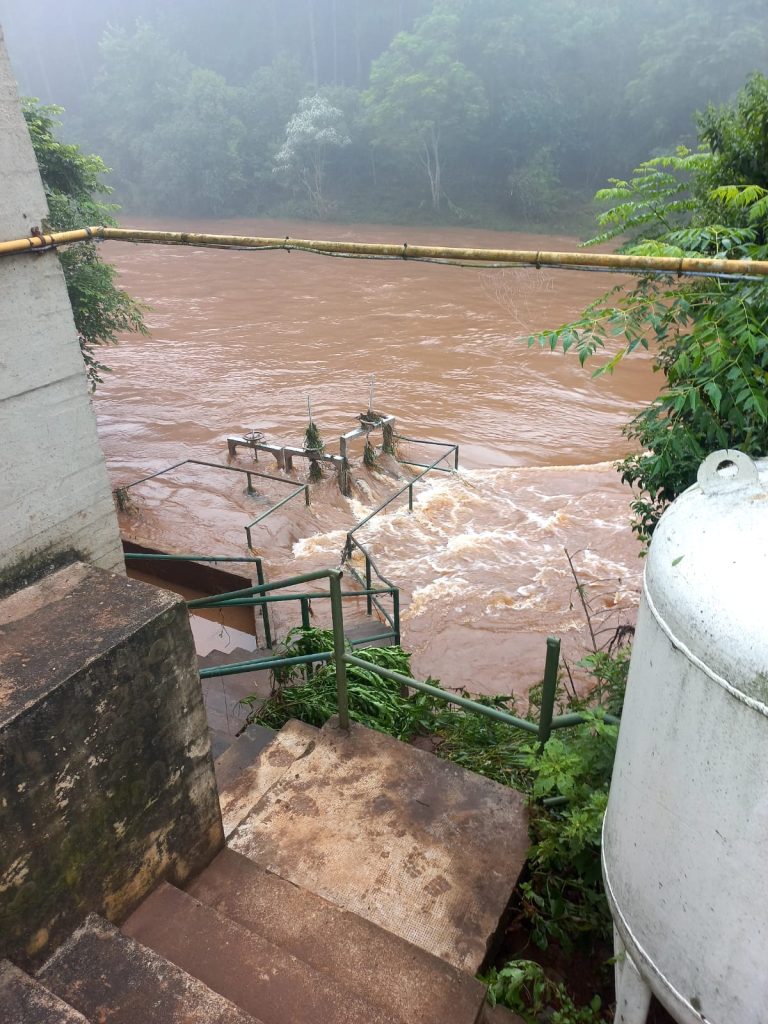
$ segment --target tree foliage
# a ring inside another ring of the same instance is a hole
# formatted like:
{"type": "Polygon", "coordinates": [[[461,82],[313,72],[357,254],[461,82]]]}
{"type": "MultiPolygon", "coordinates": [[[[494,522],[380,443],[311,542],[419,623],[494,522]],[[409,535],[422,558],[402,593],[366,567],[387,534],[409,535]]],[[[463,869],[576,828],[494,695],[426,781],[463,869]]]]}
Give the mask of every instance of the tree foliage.
{"type": "MultiPolygon", "coordinates": [[[[711,450],[733,447],[757,457],[768,452],[768,282],[763,278],[679,278],[641,274],[632,286],[618,286],[590,306],[579,320],[529,340],[550,347],[576,351],[582,364],[601,351],[611,355],[594,373],[612,372],[632,351],[655,344],[655,368],[665,377],[660,396],[633,419],[624,432],[639,448],[619,464],[623,480],[636,488],[634,529],[646,542],[666,505],[695,480],[698,464],[711,450]]],[[[753,75],[732,107],[710,108],[697,119],[703,149],[693,153],[686,150],[644,162],[629,180],[614,179],[597,197],[610,206],[598,219],[604,231],[591,242],[629,235],[621,251],[638,254],[743,259],[768,259],[768,95],[768,78],[753,75]]]]}
{"type": "MultiPolygon", "coordinates": [[[[84,154],[77,145],[60,141],[55,137],[61,107],[40,105],[34,98],[24,101],[24,114],[42,177],[49,208],[49,218],[43,226],[46,231],[68,230],[96,224],[116,224],[112,214],[117,207],[100,199],[112,191],[100,178],[108,170],[99,156],[84,154]]],[[[97,359],[96,351],[100,346],[116,343],[121,332],[146,332],[142,307],[126,292],[116,285],[116,270],[101,259],[93,242],[83,242],[66,248],[59,253],[89,383],[92,390],[102,381],[101,373],[110,369],[97,359]]]]}
{"type": "Polygon", "coordinates": [[[97,6],[85,0],[36,0],[35,4],[12,4],[3,19],[14,63],[28,92],[65,99],[71,131],[115,168],[113,181],[124,207],[145,214],[216,216],[307,213],[307,187],[286,188],[272,170],[300,101],[319,94],[344,113],[349,142],[338,161],[331,152],[320,205],[346,217],[437,220],[470,219],[507,227],[526,221],[557,225],[579,216],[595,188],[612,173],[625,178],[646,155],[665,152],[681,141],[693,147],[692,112],[733,98],[747,71],[768,68],[768,25],[761,0],[731,0],[726,10],[714,0],[648,0],[643,5],[582,0],[383,0],[232,0],[214,7],[202,0],[100,0],[97,6]]]}
{"type": "Polygon", "coordinates": [[[422,168],[428,180],[432,207],[438,209],[444,194],[443,165],[452,140],[460,137],[464,145],[472,138],[473,130],[488,113],[482,82],[458,58],[459,18],[449,15],[433,15],[421,20],[413,33],[400,33],[371,68],[370,87],[365,97],[377,143],[387,145],[391,150],[404,152],[422,168]]]}
{"type": "Polygon", "coordinates": [[[326,169],[330,152],[350,145],[351,140],[348,134],[343,112],[331,104],[326,97],[316,94],[300,101],[298,109],[286,126],[285,140],[275,156],[274,172],[283,182],[294,187],[299,186],[305,191],[314,212],[319,216],[327,214],[332,207],[325,194],[326,169]]]}

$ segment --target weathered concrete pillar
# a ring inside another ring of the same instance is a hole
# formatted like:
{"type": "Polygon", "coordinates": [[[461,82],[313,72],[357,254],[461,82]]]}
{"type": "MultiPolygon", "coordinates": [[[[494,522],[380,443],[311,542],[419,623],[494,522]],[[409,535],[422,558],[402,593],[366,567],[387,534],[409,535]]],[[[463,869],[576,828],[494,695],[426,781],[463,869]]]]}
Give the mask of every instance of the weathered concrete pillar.
{"type": "Polygon", "coordinates": [[[186,607],[174,594],[77,562],[0,601],[0,956],[31,964],[43,958],[90,911],[120,923],[162,878],[180,884],[206,866],[224,843],[206,719],[186,607]]]}
{"type": "MultiPolygon", "coordinates": [[[[0,588],[11,579],[32,578],[40,568],[57,562],[68,551],[107,569],[123,571],[122,552],[105,463],[98,439],[70,304],[57,254],[49,253],[0,257],[0,490],[0,588]]],[[[48,213],[44,192],[0,31],[0,165],[2,177],[0,192],[0,241],[29,236],[34,226],[41,226],[48,213]]]]}

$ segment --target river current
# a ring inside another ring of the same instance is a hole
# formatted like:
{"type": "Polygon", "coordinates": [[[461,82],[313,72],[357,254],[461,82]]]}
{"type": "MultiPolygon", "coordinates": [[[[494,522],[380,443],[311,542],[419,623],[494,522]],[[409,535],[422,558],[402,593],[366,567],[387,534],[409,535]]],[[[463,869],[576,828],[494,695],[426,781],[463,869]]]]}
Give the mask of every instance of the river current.
{"type": "MultiPolygon", "coordinates": [[[[372,521],[361,534],[384,574],[403,588],[403,644],[414,652],[413,671],[474,692],[523,692],[542,675],[545,635],[561,635],[569,664],[585,653],[585,620],[565,551],[569,551],[601,629],[633,619],[642,566],[629,526],[629,494],[611,464],[628,449],[620,428],[656,391],[648,355],[629,358],[613,376],[593,380],[573,356],[526,347],[527,335],[574,318],[586,304],[621,279],[614,275],[570,271],[465,269],[411,262],[339,259],[293,252],[239,252],[108,243],[102,253],[119,268],[121,285],[148,305],[149,338],[130,336],[103,355],[113,369],[95,395],[95,412],[114,487],[191,457],[226,464],[226,435],[254,427],[276,444],[300,444],[307,419],[307,399],[329,449],[368,406],[371,375],[375,374],[375,408],[396,416],[403,434],[460,444],[460,473],[432,475],[416,485],[413,514],[403,502],[372,521]]],[[[246,554],[244,525],[288,491],[267,481],[257,496],[246,494],[241,475],[188,465],[134,488],[135,513],[121,516],[123,531],[138,541],[181,552],[246,554]]],[[[342,499],[330,477],[315,489],[310,509],[293,501],[254,529],[254,548],[265,557],[270,577],[338,563],[346,529],[398,485],[385,475],[360,470],[353,498],[342,499]]],[[[133,226],[248,234],[545,250],[574,249],[573,237],[466,230],[240,220],[189,223],[130,221],[133,226]]],[[[232,465],[276,473],[272,460],[243,453],[232,465]]]]}

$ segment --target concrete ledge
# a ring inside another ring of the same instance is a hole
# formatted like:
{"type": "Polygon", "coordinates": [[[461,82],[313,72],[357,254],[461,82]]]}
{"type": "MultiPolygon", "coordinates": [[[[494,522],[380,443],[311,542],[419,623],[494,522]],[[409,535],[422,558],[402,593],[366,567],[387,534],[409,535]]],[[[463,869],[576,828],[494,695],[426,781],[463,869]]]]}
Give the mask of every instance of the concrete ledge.
{"type": "Polygon", "coordinates": [[[22,963],[35,963],[92,910],[114,921],[122,921],[157,882],[166,878],[180,883],[204,867],[221,847],[223,838],[204,707],[186,610],[182,602],[157,589],[77,562],[0,602],[0,873],[0,953],[22,963]]]}

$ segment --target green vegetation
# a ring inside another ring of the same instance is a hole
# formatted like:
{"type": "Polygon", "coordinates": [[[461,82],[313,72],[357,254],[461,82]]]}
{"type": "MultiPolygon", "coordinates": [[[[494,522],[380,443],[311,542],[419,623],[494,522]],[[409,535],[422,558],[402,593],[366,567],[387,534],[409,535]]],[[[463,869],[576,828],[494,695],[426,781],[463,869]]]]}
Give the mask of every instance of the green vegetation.
{"type": "Polygon", "coordinates": [[[695,110],[732,99],[748,72],[768,67],[768,28],[762,0],[733,0],[726,8],[712,0],[650,0],[642,5],[591,0],[480,0],[281,0],[232,0],[218,7],[199,0],[103,0],[96,6],[83,0],[10,5],[3,19],[11,55],[25,90],[65,104],[71,130],[112,165],[121,201],[135,213],[187,216],[286,215],[392,220],[407,224],[481,222],[495,227],[583,222],[590,195],[612,172],[625,176],[646,154],[663,152],[679,141],[692,145],[691,117],[695,110]]]}
{"type": "MultiPolygon", "coordinates": [[[[77,145],[64,143],[55,138],[61,107],[43,106],[31,98],[24,102],[24,112],[48,201],[50,216],[42,227],[46,231],[60,231],[98,224],[116,224],[111,214],[118,208],[99,199],[112,191],[100,179],[108,170],[99,156],[84,154],[77,145]]],[[[116,343],[120,332],[147,333],[143,319],[144,308],[115,284],[116,271],[101,259],[93,242],[84,242],[66,248],[59,253],[90,386],[92,390],[102,381],[101,374],[110,369],[97,359],[96,351],[99,346],[116,343]]]]}
{"type": "MultiPolygon", "coordinates": [[[[628,354],[655,343],[655,368],[666,378],[659,397],[636,416],[624,431],[638,448],[618,465],[623,479],[635,489],[634,529],[646,543],[666,505],[695,481],[698,465],[711,450],[735,447],[756,458],[768,451],[768,283],[763,279],[680,278],[642,274],[629,286],[618,286],[589,307],[579,320],[529,340],[550,347],[576,351],[582,363],[606,349],[611,357],[594,374],[611,373],[628,354]]],[[[638,254],[768,259],[768,78],[753,74],[733,106],[707,110],[697,118],[701,148],[694,153],[682,148],[674,154],[645,161],[629,180],[614,179],[596,198],[611,205],[598,219],[604,231],[590,242],[627,236],[621,251],[638,254]]]]}
{"type": "Polygon", "coordinates": [[[551,979],[540,964],[530,960],[516,960],[499,969],[492,969],[484,980],[488,986],[488,997],[491,1005],[503,1005],[518,1013],[527,1024],[535,1024],[542,1019],[552,1024],[600,1024],[604,1019],[600,997],[596,995],[587,1007],[578,1008],[561,982],[556,982],[551,979]]]}

